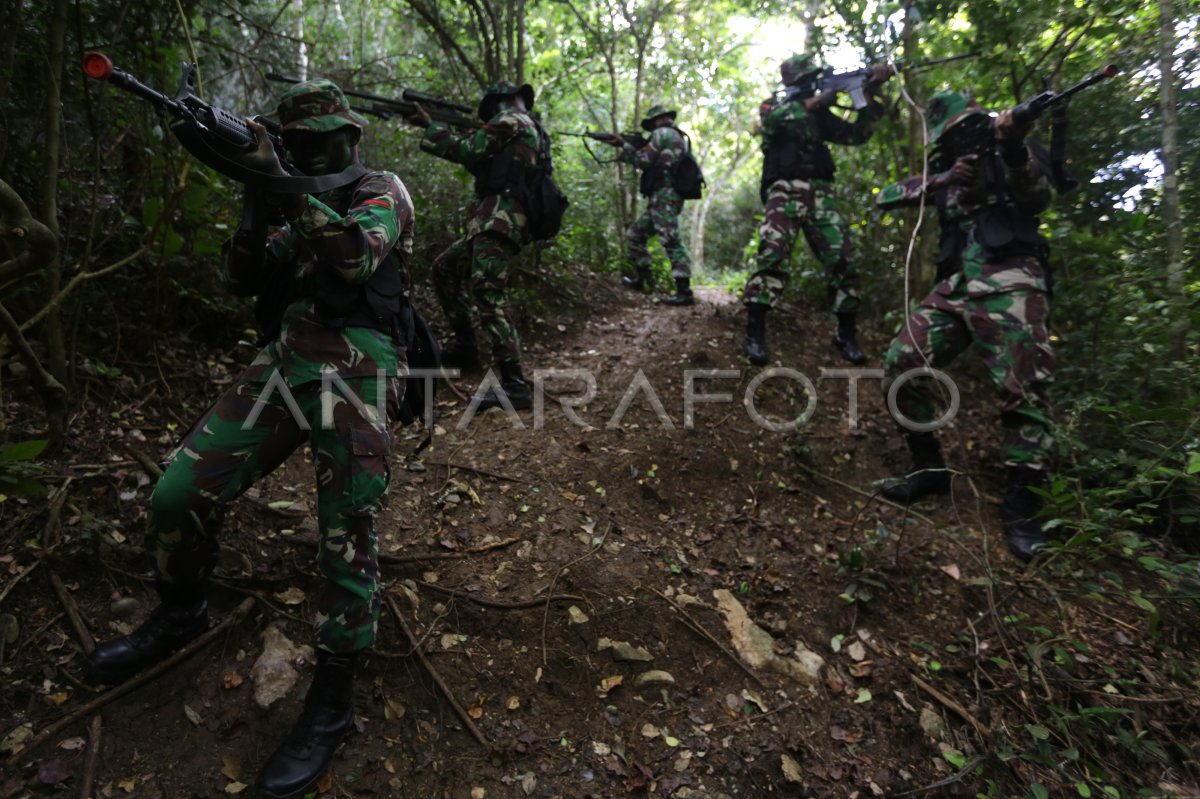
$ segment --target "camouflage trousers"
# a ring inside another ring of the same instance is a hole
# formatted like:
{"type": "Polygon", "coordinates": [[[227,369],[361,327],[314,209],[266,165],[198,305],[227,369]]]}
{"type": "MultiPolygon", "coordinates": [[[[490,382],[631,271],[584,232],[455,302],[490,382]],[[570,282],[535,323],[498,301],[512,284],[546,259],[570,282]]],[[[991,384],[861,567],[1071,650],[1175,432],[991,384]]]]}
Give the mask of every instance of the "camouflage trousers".
{"type": "Polygon", "coordinates": [[[485,232],[459,239],[437,258],[432,268],[433,285],[440,304],[453,330],[471,329],[473,306],[478,312],[481,325],[491,341],[495,363],[519,363],[521,359],[519,336],[509,315],[507,285],[509,263],[520,249],[511,240],[493,232],[485,232]]]}
{"type": "Polygon", "coordinates": [[[855,311],[859,308],[857,259],[851,247],[847,224],[840,212],[831,180],[778,180],[768,188],[763,221],[760,227],[756,270],[745,286],[743,300],[744,304],[758,303],[773,307],[779,300],[789,279],[788,271],[793,245],[801,230],[810,248],[823,267],[831,306],[835,313],[855,311]]]}
{"type": "Polygon", "coordinates": [[[690,254],[680,235],[679,218],[684,202],[673,189],[667,187],[652,194],[640,216],[631,224],[626,233],[628,259],[639,273],[649,272],[653,264],[647,244],[651,236],[657,235],[670,262],[672,278],[691,278],[690,254]]]}
{"type": "Polygon", "coordinates": [[[386,411],[381,418],[377,406],[381,392],[387,409],[399,401],[402,385],[399,380],[373,377],[330,382],[327,414],[323,414],[322,383],[312,382],[290,388],[290,395],[273,390],[268,397],[261,382],[240,381],[228,389],[200,419],[180,444],[152,493],[146,540],[159,579],[174,584],[196,584],[206,578],[216,562],[218,536],[229,503],[281,464],[305,441],[310,442],[317,483],[317,511],[320,541],[316,562],[326,581],[316,601],[316,640],[319,648],[338,653],[357,651],[373,644],[382,602],[378,585],[378,549],[372,522],[389,485],[391,440],[386,411]]]}
{"type": "MultiPolygon", "coordinates": [[[[956,274],[925,298],[893,341],[885,357],[885,392],[903,372],[924,367],[942,368],[972,344],[981,349],[985,366],[1000,396],[1004,455],[1006,464],[1042,467],[1052,443],[1053,433],[1047,407],[1046,390],[1052,378],[1054,359],[1047,332],[1048,301],[1045,292],[1026,289],[972,296],[965,291],[966,281],[956,274]]],[[[906,381],[896,392],[897,409],[913,422],[928,423],[936,419],[934,392],[938,393],[939,384],[922,376],[906,381]]]]}

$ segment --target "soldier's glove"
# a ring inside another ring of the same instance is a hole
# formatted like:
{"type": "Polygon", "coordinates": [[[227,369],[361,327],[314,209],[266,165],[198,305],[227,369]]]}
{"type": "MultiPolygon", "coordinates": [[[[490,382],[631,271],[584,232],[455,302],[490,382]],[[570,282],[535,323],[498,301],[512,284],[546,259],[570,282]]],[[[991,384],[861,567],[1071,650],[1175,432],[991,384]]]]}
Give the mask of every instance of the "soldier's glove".
{"type": "Polygon", "coordinates": [[[246,123],[255,134],[257,139],[257,147],[253,150],[238,156],[238,160],[243,166],[268,175],[277,176],[287,176],[264,126],[251,119],[247,118],[246,123]]]}

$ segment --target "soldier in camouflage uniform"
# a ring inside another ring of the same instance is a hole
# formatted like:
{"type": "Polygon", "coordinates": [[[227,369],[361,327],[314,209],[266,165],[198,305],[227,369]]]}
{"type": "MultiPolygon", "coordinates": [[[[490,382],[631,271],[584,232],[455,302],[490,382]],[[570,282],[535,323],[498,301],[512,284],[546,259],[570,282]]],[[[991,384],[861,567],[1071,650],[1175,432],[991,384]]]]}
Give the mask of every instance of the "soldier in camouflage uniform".
{"type": "MultiPolygon", "coordinates": [[[[1030,560],[1045,538],[1036,518],[1041,499],[1029,488],[1044,485],[1045,460],[1053,438],[1045,394],[1055,365],[1047,330],[1049,306],[1044,242],[1037,232],[1037,216],[1049,202],[1048,164],[1041,148],[1018,129],[1007,111],[994,123],[995,154],[962,156],[942,173],[910,179],[882,190],[877,201],[884,209],[919,202],[923,193],[939,206],[943,240],[941,260],[953,259],[957,268],[942,279],[914,312],[891,345],[885,360],[887,389],[905,372],[926,367],[941,368],[974,343],[983,353],[985,364],[1000,394],[1008,484],[1001,512],[1010,551],[1021,560],[1030,560]]],[[[909,429],[905,430],[914,465],[913,473],[883,490],[892,501],[909,503],[928,495],[950,492],[951,480],[934,434],[909,429]]],[[[959,92],[940,92],[931,101],[928,113],[932,141],[941,143],[968,119],[987,124],[984,109],[959,92]]],[[[895,388],[896,407],[908,420],[924,425],[935,420],[935,403],[926,383],[910,379],[895,388]]]]}
{"type": "Polygon", "coordinates": [[[465,166],[475,178],[475,201],[469,210],[466,234],[439,256],[433,266],[433,280],[439,301],[453,332],[453,341],[444,348],[443,363],[448,366],[469,367],[478,361],[478,350],[472,323],[472,306],[478,311],[482,327],[491,340],[493,359],[501,374],[501,387],[476,398],[479,410],[510,405],[519,410],[532,406],[532,397],[522,373],[519,337],[508,310],[507,284],[509,263],[529,239],[527,211],[519,196],[528,171],[537,166],[541,137],[547,134],[531,115],[535,97],[531,86],[502,83],[489,86],[478,110],[483,126],[459,136],[446,124],[434,122],[420,108],[412,121],[426,128],[421,144],[423,151],[465,166]]]}
{"type": "Polygon", "coordinates": [[[654,283],[651,271],[652,261],[648,246],[649,237],[657,234],[670,262],[677,293],[663,300],[663,304],[674,306],[689,306],[694,304],[694,296],[690,286],[691,266],[689,252],[680,235],[679,218],[684,202],[671,182],[675,167],[691,148],[684,133],[674,125],[677,112],[655,104],[641,122],[642,128],[650,133],[649,143],[639,148],[628,142],[623,143],[619,159],[633,165],[642,172],[640,191],[647,200],[644,211],[629,227],[626,234],[628,256],[636,271],[636,277],[622,276],[622,284],[628,288],[643,291],[654,283]]]}
{"type": "MultiPolygon", "coordinates": [[[[254,297],[266,344],[246,370],[185,435],[151,496],[147,535],[162,603],[135,633],[99,645],[89,657],[90,672],[98,681],[120,681],[157,661],[208,628],[203,585],[216,560],[218,536],[228,504],[307,441],[316,475],[320,543],[316,561],[326,580],[316,603],[317,668],[300,719],[261,772],[258,797],[300,797],[313,790],[354,720],[352,680],[357,654],[374,641],[381,603],[373,518],[388,487],[391,439],[386,410],[399,402],[406,358],[394,324],[405,292],[413,239],[413,203],[403,183],[390,171],[369,172],[358,165],[357,145],[366,122],[351,110],[336,83],[318,80],[296,84],[283,95],[278,108],[283,140],[295,166],[306,175],[334,174],[356,166],[362,177],[317,196],[300,194],[277,197],[284,224],[268,234],[266,226],[240,227],[227,244],[221,278],[234,295],[254,297]]],[[[251,122],[260,137],[260,149],[242,158],[246,165],[268,174],[285,174],[262,128],[251,122]]]]}
{"type": "MultiPolygon", "coordinates": [[[[825,272],[831,304],[839,325],[832,342],[845,359],[857,364],[866,362],[856,339],[856,316],[859,305],[856,256],[851,247],[848,229],[833,192],[834,163],[826,142],[860,146],[869,139],[884,108],[877,95],[878,87],[892,75],[891,67],[879,66],[866,86],[868,105],[859,111],[852,124],[834,115],[829,108],[837,95],[831,92],[815,97],[790,96],[781,101],[772,96],[760,106],[764,159],[760,193],[765,205],[755,272],[744,287],[743,300],[748,312],[744,349],[752,364],[763,365],[770,361],[766,341],[766,314],[777,303],[788,281],[788,267],[794,242],[801,231],[825,272]]],[[[818,68],[811,55],[798,53],[781,64],[782,83],[793,91],[818,68]]]]}

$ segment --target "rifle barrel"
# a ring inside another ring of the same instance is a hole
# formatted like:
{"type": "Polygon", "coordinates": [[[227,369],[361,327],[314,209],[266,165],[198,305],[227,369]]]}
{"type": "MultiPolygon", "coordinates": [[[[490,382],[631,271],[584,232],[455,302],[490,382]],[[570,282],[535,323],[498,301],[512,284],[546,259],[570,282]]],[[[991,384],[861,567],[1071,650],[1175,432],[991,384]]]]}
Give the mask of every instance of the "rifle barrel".
{"type": "MultiPolygon", "coordinates": [[[[343,95],[371,101],[377,103],[390,105],[408,110],[407,106],[413,103],[421,103],[438,106],[468,114],[473,114],[475,109],[467,105],[451,101],[412,89],[402,89],[399,99],[372,93],[343,88],[343,95]]],[[[285,75],[271,71],[266,73],[264,77],[269,80],[294,84],[301,82],[299,78],[285,75]]]]}

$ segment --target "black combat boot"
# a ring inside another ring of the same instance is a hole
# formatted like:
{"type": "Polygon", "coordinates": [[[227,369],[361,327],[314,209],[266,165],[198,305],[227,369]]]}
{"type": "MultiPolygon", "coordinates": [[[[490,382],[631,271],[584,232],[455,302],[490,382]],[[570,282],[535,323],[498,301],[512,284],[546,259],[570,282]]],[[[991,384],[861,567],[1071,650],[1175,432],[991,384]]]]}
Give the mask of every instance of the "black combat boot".
{"type": "Polygon", "coordinates": [[[479,353],[473,328],[469,327],[462,329],[456,329],[453,334],[453,340],[442,349],[441,358],[442,366],[449,369],[471,369],[478,365],[479,353]]]}
{"type": "Polygon", "coordinates": [[[87,657],[85,664],[85,674],[91,681],[109,684],[119,683],[156,664],[206,631],[210,623],[202,584],[186,586],[159,582],[156,586],[161,602],[146,620],[130,634],[100,643],[87,657]]]}
{"type": "Polygon", "coordinates": [[[1046,539],[1041,523],[1035,519],[1042,507],[1043,501],[1041,496],[1032,491],[1031,487],[1041,488],[1047,483],[1043,471],[1026,465],[1008,467],[1008,486],[1000,509],[1000,513],[1010,552],[1019,559],[1028,562],[1045,545],[1046,539]]]}
{"type": "MultiPolygon", "coordinates": [[[[524,379],[520,364],[506,361],[500,364],[501,378],[500,392],[504,393],[515,410],[524,410],[532,407],[532,396],[528,385],[524,379]]],[[[481,396],[477,410],[482,411],[503,406],[495,389],[494,389],[481,396]]]]}
{"type": "Polygon", "coordinates": [[[260,775],[256,795],[268,799],[299,799],[315,791],[316,785],[327,772],[336,749],[352,729],[354,718],[353,695],[353,676],[356,654],[337,655],[319,650],[317,667],[300,716],[282,745],[268,760],[260,775]]]}
{"type": "Polygon", "coordinates": [[[621,281],[622,285],[632,290],[639,291],[647,291],[653,288],[653,280],[651,272],[646,269],[638,269],[634,278],[627,275],[621,277],[621,281]]]}
{"type": "Polygon", "coordinates": [[[690,288],[690,280],[687,276],[680,278],[675,278],[676,290],[675,295],[666,298],[662,300],[662,304],[672,306],[691,306],[695,304],[694,294],[690,288]]]}
{"type": "Polygon", "coordinates": [[[947,470],[936,438],[930,433],[908,433],[907,441],[913,460],[913,471],[902,480],[882,488],[882,495],[895,503],[908,504],[930,495],[950,493],[951,485],[951,475],[947,470]]]}
{"type": "Polygon", "coordinates": [[[858,365],[865,363],[868,359],[858,346],[856,332],[856,315],[852,312],[838,312],[837,316],[838,326],[832,340],[833,344],[841,353],[845,360],[858,365]]]}
{"type": "Polygon", "coordinates": [[[747,325],[744,343],[744,350],[751,364],[760,366],[765,365],[769,362],[769,355],[766,340],[766,319],[768,311],[768,306],[754,302],[747,305],[747,325]]]}

